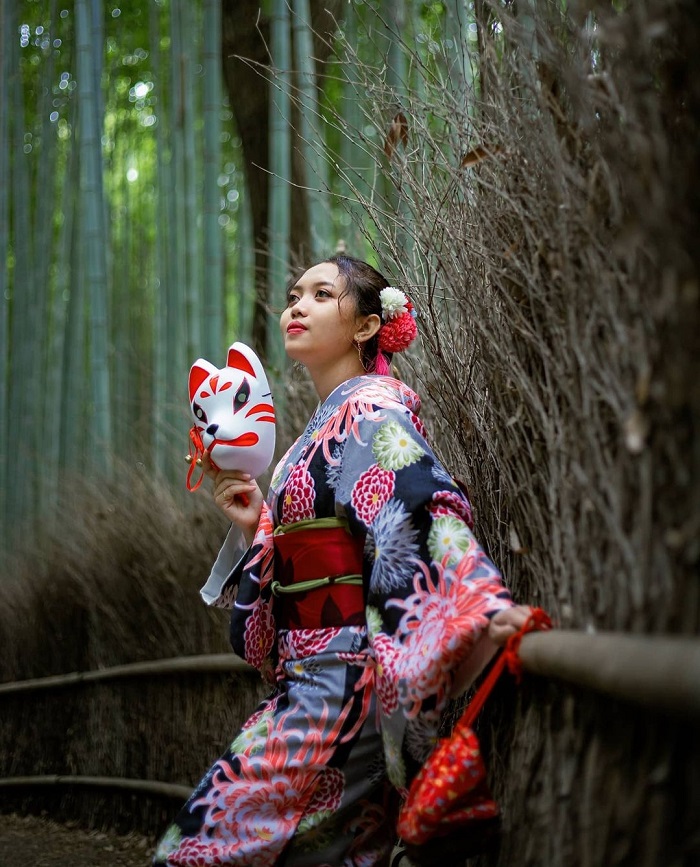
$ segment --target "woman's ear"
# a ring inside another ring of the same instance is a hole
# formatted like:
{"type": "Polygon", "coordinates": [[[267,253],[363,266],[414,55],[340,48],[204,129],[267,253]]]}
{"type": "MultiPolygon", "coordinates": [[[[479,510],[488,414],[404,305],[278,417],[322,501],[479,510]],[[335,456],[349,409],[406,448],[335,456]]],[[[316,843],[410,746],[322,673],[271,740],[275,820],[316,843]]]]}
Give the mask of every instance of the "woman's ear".
{"type": "Polygon", "coordinates": [[[362,343],[368,341],[377,334],[382,324],[381,318],[376,314],[370,314],[362,319],[355,332],[355,342],[362,343]]]}

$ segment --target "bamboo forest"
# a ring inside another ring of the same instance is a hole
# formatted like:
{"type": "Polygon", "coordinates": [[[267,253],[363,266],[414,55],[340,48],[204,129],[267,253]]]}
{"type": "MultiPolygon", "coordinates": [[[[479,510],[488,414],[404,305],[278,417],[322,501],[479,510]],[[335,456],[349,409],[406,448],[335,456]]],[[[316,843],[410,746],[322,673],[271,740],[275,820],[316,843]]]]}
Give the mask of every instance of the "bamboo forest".
{"type": "MultiPolygon", "coordinates": [[[[318,400],[306,373],[286,357],[279,323],[290,278],[340,252],[368,261],[412,299],[420,338],[393,361],[395,374],[417,392],[434,453],[470,495],[477,536],[516,601],[545,609],[557,628],[522,640],[523,683],[500,683],[478,718],[489,783],[503,812],[496,842],[471,856],[463,828],[440,863],[484,867],[579,867],[700,864],[700,753],[695,733],[700,713],[700,205],[700,3],[681,0],[0,0],[0,823],[0,864],[83,865],[78,860],[4,860],[3,829],[7,816],[49,818],[66,827],[143,835],[149,853],[175,806],[264,696],[263,685],[231,661],[227,620],[197,595],[228,528],[206,481],[194,494],[185,488],[191,419],[187,390],[190,367],[200,357],[222,367],[230,344],[243,341],[262,359],[275,399],[278,459],[303,429],[318,400]]],[[[447,732],[465,706],[455,699],[440,723],[447,732]]],[[[393,867],[439,863],[416,851],[393,867]]],[[[143,848],[127,864],[148,863],[143,848]]]]}

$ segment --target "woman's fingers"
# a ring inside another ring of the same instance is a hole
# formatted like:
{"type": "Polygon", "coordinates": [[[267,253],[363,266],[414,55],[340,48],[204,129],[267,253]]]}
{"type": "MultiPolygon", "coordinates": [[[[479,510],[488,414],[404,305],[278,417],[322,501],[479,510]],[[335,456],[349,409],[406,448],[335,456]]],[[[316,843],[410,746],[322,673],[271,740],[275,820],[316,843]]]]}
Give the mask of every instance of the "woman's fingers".
{"type": "Polygon", "coordinates": [[[232,471],[222,471],[216,474],[214,493],[215,498],[222,496],[226,499],[231,499],[243,492],[254,490],[257,486],[249,474],[232,471]]]}
{"type": "Polygon", "coordinates": [[[248,474],[226,471],[218,474],[215,481],[214,496],[216,503],[228,518],[242,530],[248,544],[252,543],[257,526],[259,522],[263,503],[263,496],[256,482],[248,474]]]}
{"type": "Polygon", "coordinates": [[[532,613],[532,609],[528,606],[516,606],[497,612],[490,621],[488,629],[488,634],[492,641],[499,645],[503,645],[511,635],[513,635],[523,627],[532,613]]]}
{"type": "Polygon", "coordinates": [[[256,490],[257,486],[255,483],[238,481],[225,480],[217,485],[214,495],[215,499],[219,502],[223,502],[232,500],[241,495],[251,493],[256,490]]]}

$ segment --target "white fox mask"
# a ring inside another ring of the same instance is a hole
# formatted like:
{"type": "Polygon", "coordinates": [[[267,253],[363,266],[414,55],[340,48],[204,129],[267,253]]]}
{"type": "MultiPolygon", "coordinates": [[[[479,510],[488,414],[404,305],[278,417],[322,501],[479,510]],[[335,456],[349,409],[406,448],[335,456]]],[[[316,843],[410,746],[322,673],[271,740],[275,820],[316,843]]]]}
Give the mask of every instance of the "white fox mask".
{"type": "Polygon", "coordinates": [[[204,448],[208,450],[212,461],[217,468],[236,470],[247,473],[256,478],[266,471],[272,460],[275,444],[275,413],[268,381],[258,356],[245,344],[237,342],[229,346],[226,367],[219,369],[201,357],[191,367],[189,378],[189,397],[195,427],[199,432],[204,448]]]}

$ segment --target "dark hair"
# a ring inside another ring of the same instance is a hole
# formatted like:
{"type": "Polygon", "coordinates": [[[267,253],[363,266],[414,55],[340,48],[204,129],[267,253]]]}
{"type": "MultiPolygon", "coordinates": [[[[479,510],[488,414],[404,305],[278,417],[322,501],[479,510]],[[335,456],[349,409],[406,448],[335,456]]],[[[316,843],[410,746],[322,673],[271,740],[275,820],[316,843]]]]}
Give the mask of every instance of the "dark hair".
{"type": "MultiPolygon", "coordinates": [[[[375,314],[382,318],[382,313],[380,295],[381,290],[389,286],[389,281],[379,272],[366,262],[344,254],[336,254],[322,261],[337,265],[340,274],[345,278],[345,287],[340,297],[350,293],[356,305],[357,313],[363,316],[375,314]]],[[[362,351],[362,361],[366,371],[373,371],[379,350],[378,343],[378,334],[363,344],[362,351]]],[[[392,356],[388,353],[384,353],[389,362],[392,356]]]]}

